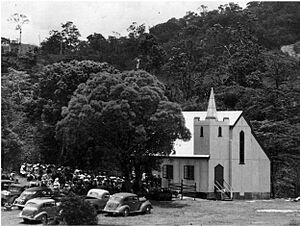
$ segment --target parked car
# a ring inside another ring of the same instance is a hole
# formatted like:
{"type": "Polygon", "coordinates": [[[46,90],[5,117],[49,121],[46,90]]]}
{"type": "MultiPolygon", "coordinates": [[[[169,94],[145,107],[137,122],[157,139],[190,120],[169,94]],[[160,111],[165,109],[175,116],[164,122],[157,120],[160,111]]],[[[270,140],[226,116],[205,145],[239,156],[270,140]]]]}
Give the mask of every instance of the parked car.
{"type": "Polygon", "coordinates": [[[104,208],[109,199],[110,195],[108,191],[103,189],[93,189],[89,190],[85,199],[88,202],[93,206],[94,206],[97,212],[100,211],[102,211],[104,208]]]}
{"type": "Polygon", "coordinates": [[[1,192],[3,190],[7,190],[9,187],[13,182],[12,180],[5,179],[1,179],[1,192]]]}
{"type": "Polygon", "coordinates": [[[19,207],[19,209],[22,209],[25,205],[28,200],[39,197],[51,197],[53,194],[52,190],[50,188],[46,187],[32,187],[23,191],[19,197],[14,201],[13,205],[19,207]]]}
{"type": "Polygon", "coordinates": [[[109,214],[122,214],[123,216],[127,216],[131,213],[151,213],[152,207],[151,203],[144,197],[139,197],[135,194],[131,193],[117,193],[113,195],[112,195],[106,205],[104,209],[105,212],[109,214]]]}
{"type": "Polygon", "coordinates": [[[1,205],[2,207],[5,203],[5,200],[3,199],[4,197],[7,193],[9,187],[13,182],[13,181],[5,179],[1,179],[1,205]]]}
{"type": "Polygon", "coordinates": [[[15,200],[16,198],[20,196],[20,195],[27,187],[26,185],[16,184],[10,184],[10,185],[7,190],[1,191],[1,203],[7,203],[12,204],[15,200]]]}
{"type": "Polygon", "coordinates": [[[41,197],[37,198],[34,198],[27,201],[22,211],[20,212],[19,217],[23,219],[25,223],[27,223],[31,221],[40,221],[44,224],[48,224],[47,223],[50,219],[54,219],[59,213],[59,207],[60,203],[55,201],[56,200],[46,197],[41,197]]]}

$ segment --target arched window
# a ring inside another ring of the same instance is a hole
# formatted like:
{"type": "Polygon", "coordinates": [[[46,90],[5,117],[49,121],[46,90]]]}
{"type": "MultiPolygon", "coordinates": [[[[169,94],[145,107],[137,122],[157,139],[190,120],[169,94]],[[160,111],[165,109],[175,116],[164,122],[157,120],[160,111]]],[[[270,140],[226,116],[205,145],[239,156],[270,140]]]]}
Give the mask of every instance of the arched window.
{"type": "Polygon", "coordinates": [[[239,135],[240,141],[240,164],[245,164],[245,136],[243,131],[241,131],[239,135]]]}
{"type": "Polygon", "coordinates": [[[222,137],[222,128],[220,126],[218,129],[218,137],[222,137]]]}
{"type": "Polygon", "coordinates": [[[201,125],[200,132],[200,137],[203,137],[203,127],[201,125]]]}

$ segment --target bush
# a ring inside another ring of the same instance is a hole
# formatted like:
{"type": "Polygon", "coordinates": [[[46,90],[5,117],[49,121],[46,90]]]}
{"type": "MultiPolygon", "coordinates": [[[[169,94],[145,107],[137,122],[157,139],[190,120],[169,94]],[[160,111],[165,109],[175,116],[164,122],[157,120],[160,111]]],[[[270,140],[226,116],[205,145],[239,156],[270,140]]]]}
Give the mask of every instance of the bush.
{"type": "Polygon", "coordinates": [[[73,194],[71,194],[62,200],[60,215],[60,219],[64,224],[71,225],[97,225],[98,221],[97,214],[93,206],[83,200],[85,199],[81,197],[73,194]]]}
{"type": "Polygon", "coordinates": [[[146,198],[153,200],[160,201],[171,201],[172,199],[172,192],[170,190],[162,189],[154,189],[150,191],[149,194],[146,195],[146,198]]]}

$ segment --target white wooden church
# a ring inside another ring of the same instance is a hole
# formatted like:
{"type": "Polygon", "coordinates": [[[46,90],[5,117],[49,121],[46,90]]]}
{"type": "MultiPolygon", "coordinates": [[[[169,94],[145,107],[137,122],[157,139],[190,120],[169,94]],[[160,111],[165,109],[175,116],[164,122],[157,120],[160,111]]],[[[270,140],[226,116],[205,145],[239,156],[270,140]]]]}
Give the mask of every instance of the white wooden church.
{"type": "Polygon", "coordinates": [[[270,198],[270,161],[256,137],[249,123],[244,117],[242,111],[217,111],[215,101],[213,89],[212,88],[210,96],[208,107],[206,112],[200,111],[189,112],[185,111],[183,113],[187,127],[190,131],[192,136],[190,140],[186,142],[180,140],[176,140],[174,148],[176,153],[167,157],[163,157],[163,161],[160,174],[162,179],[162,187],[168,187],[170,183],[180,183],[182,180],[184,184],[196,185],[196,190],[199,196],[210,198],[215,197],[218,192],[222,191],[228,195],[228,197],[235,199],[265,199],[270,198]]]}

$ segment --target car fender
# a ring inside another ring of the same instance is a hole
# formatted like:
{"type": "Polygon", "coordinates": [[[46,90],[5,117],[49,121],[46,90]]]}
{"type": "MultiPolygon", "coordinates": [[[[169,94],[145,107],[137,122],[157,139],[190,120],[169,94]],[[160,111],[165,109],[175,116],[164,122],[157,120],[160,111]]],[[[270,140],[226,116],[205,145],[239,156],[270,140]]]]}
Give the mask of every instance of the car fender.
{"type": "Polygon", "coordinates": [[[48,215],[46,211],[43,211],[34,216],[34,220],[36,220],[43,215],[48,215]]]}
{"type": "Polygon", "coordinates": [[[151,204],[148,200],[143,203],[142,204],[140,208],[141,212],[145,211],[147,206],[150,206],[152,210],[152,205],[151,204]]]}
{"type": "Polygon", "coordinates": [[[130,207],[128,205],[124,205],[120,207],[116,210],[120,213],[121,213],[125,210],[124,209],[128,208],[130,211],[130,207]]]}

